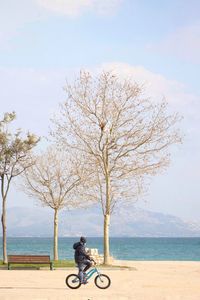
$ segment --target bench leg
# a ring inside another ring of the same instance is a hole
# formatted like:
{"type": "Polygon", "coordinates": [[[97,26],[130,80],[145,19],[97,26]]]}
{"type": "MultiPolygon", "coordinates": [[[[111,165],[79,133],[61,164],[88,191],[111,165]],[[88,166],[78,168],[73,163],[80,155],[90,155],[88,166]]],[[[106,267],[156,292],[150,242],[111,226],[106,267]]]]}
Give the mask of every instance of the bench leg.
{"type": "Polygon", "coordinates": [[[53,264],[54,263],[50,262],[50,270],[53,270],[53,264]]]}
{"type": "Polygon", "coordinates": [[[10,263],[8,263],[8,270],[12,269],[10,267],[10,263]]]}

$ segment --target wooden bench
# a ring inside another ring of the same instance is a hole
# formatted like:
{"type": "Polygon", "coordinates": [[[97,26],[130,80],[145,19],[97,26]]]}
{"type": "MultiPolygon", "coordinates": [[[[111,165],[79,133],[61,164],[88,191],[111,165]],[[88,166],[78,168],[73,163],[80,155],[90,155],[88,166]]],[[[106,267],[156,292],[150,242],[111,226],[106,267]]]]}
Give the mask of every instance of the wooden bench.
{"type": "Polygon", "coordinates": [[[50,265],[50,269],[53,270],[53,264],[50,260],[50,256],[46,255],[8,255],[8,270],[12,269],[11,268],[10,265],[13,264],[48,264],[50,265]]]}

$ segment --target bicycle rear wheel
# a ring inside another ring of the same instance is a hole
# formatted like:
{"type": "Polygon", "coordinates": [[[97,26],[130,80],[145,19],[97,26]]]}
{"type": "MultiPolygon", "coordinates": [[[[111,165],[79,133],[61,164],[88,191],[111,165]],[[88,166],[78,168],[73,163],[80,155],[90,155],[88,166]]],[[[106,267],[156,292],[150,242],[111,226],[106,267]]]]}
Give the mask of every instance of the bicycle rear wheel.
{"type": "Polygon", "coordinates": [[[81,286],[81,282],[79,276],[75,274],[71,274],[67,276],[65,281],[67,286],[72,289],[76,289],[80,287],[81,286]]]}
{"type": "Polygon", "coordinates": [[[111,281],[109,277],[110,276],[108,276],[104,274],[101,274],[96,276],[94,281],[96,286],[101,289],[105,289],[109,287],[111,283],[111,281]]]}

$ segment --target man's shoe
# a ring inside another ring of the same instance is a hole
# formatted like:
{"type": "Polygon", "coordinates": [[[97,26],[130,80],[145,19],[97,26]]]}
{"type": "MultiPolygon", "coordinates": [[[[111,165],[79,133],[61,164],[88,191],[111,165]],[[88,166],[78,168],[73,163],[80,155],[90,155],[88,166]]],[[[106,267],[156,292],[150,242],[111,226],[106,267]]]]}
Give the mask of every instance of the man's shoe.
{"type": "Polygon", "coordinates": [[[84,284],[84,285],[88,283],[88,281],[87,280],[83,280],[82,284],[84,284]]]}

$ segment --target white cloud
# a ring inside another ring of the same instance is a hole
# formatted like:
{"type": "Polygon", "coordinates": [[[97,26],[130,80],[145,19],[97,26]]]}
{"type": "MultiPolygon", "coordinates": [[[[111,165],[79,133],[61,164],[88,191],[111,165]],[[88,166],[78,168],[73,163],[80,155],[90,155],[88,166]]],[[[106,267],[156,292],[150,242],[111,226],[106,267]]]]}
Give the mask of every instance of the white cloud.
{"type": "Polygon", "coordinates": [[[183,60],[194,63],[200,63],[200,23],[192,25],[182,27],[178,29],[174,32],[168,36],[164,38],[161,42],[156,45],[150,45],[149,48],[166,54],[171,55],[183,60]]]}
{"type": "Polygon", "coordinates": [[[48,10],[54,13],[63,15],[72,16],[72,17],[77,16],[85,12],[90,11],[94,12],[98,14],[112,14],[119,6],[123,0],[36,0],[39,5],[48,10]]]}
{"type": "Polygon", "coordinates": [[[104,64],[99,68],[107,70],[111,70],[115,72],[124,78],[129,78],[141,84],[144,84],[146,94],[156,100],[165,97],[168,102],[172,105],[177,107],[181,110],[188,106],[194,105],[199,100],[197,96],[188,92],[187,91],[185,85],[177,81],[168,79],[162,75],[151,71],[147,69],[142,66],[133,66],[128,64],[117,62],[110,63],[104,64]]]}
{"type": "Polygon", "coordinates": [[[53,14],[61,15],[65,15],[69,17],[77,17],[82,14],[86,12],[91,12],[94,14],[114,14],[120,5],[124,0],[28,0],[19,0],[15,1],[11,0],[0,0],[0,48],[7,48],[11,47],[10,41],[16,36],[20,34],[23,29],[28,23],[35,22],[49,18],[53,14]]]}

